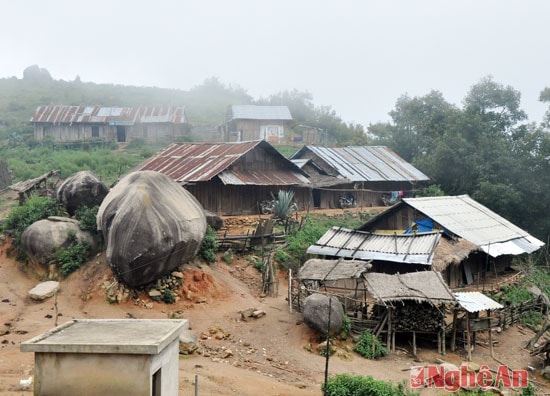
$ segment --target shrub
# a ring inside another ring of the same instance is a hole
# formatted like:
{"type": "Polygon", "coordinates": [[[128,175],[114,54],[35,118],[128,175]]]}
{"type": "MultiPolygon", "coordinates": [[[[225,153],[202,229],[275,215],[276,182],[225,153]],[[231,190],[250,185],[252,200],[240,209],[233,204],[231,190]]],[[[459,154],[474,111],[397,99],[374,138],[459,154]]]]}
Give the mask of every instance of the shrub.
{"type": "Polygon", "coordinates": [[[66,277],[71,273],[77,270],[87,259],[89,254],[90,248],[88,244],[84,242],[76,241],[74,235],[72,236],[73,241],[69,247],[65,249],[57,248],[56,257],[56,261],[62,275],[66,277]]]}
{"type": "Polygon", "coordinates": [[[361,333],[359,341],[354,348],[354,350],[364,357],[370,359],[375,359],[379,357],[387,355],[388,353],[387,349],[382,345],[378,339],[374,337],[370,331],[366,330],[361,333]],[[373,349],[373,340],[374,342],[374,352],[373,349]]]}
{"type": "Polygon", "coordinates": [[[340,338],[344,340],[347,339],[351,331],[351,321],[349,317],[345,315],[342,321],[341,332],[340,338]]]}
{"type": "Polygon", "coordinates": [[[397,396],[418,395],[418,393],[411,392],[401,383],[397,385],[393,385],[392,383],[373,379],[371,376],[367,376],[344,374],[339,374],[330,377],[327,382],[321,386],[325,396],[351,396],[355,395],[362,396],[397,396]]]}
{"type": "Polygon", "coordinates": [[[20,249],[21,235],[26,228],[35,222],[46,218],[50,216],[58,215],[60,208],[57,201],[51,198],[34,196],[30,196],[24,204],[13,209],[9,214],[4,225],[4,230],[13,230],[13,235],[14,241],[17,247],[20,249]]]}
{"type": "Polygon", "coordinates": [[[219,246],[216,237],[216,233],[214,229],[209,225],[207,227],[206,234],[201,245],[199,252],[199,256],[203,258],[207,263],[211,263],[216,262],[217,258],[216,254],[219,246]]]}
{"type": "Polygon", "coordinates": [[[162,296],[162,300],[166,303],[169,304],[173,304],[177,301],[176,300],[175,296],[172,290],[168,289],[164,289],[162,296]]]}
{"type": "Polygon", "coordinates": [[[97,233],[97,215],[99,207],[97,205],[93,207],[81,206],[75,211],[75,217],[79,220],[80,224],[80,229],[93,232],[93,233],[97,233]]]}

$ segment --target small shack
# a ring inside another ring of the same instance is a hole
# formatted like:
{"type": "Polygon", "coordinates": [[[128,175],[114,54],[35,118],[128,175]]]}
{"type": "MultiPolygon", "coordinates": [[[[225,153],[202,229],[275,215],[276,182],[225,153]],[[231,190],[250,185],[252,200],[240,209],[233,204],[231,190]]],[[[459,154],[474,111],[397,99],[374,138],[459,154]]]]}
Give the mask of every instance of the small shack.
{"type": "MultiPolygon", "coordinates": [[[[493,358],[493,351],[492,334],[491,329],[494,324],[491,317],[491,311],[499,310],[505,307],[480,292],[475,291],[473,292],[458,292],[454,293],[459,306],[454,310],[453,317],[453,330],[451,342],[451,349],[453,352],[456,348],[456,334],[459,329],[466,334],[465,347],[468,354],[468,361],[471,361],[471,353],[476,344],[476,332],[481,331],[488,331],[489,339],[489,346],[491,355],[493,358]],[[457,319],[458,311],[459,308],[466,312],[460,323],[457,319]],[[485,310],[486,315],[482,318],[479,314],[485,310]]],[[[495,318],[497,324],[499,318],[495,318]]]]}
{"type": "Polygon", "coordinates": [[[391,275],[371,272],[364,275],[366,287],[376,302],[372,315],[379,317],[379,324],[375,335],[381,332],[386,325],[387,345],[389,352],[395,352],[395,339],[396,333],[408,333],[412,334],[413,355],[416,355],[416,335],[421,334],[432,336],[437,335],[437,344],[439,353],[445,353],[445,337],[446,327],[445,318],[447,305],[456,303],[456,299],[442,277],[441,273],[434,271],[424,271],[411,273],[391,275]]]}
{"type": "Polygon", "coordinates": [[[301,311],[304,299],[311,294],[317,292],[329,293],[338,296],[341,301],[348,316],[354,312],[367,305],[364,285],[363,276],[371,267],[370,262],[359,260],[333,260],[311,259],[306,261],[300,269],[297,277],[298,283],[297,288],[291,287],[291,304],[299,311],[301,311]]]}
{"type": "Polygon", "coordinates": [[[21,352],[34,352],[35,368],[34,394],[43,396],[52,395],[73,395],[84,394],[90,396],[116,395],[139,396],[176,396],[178,392],[179,352],[179,336],[181,331],[188,328],[188,320],[104,319],[83,320],[77,319],[66,323],[21,344],[21,352]]]}

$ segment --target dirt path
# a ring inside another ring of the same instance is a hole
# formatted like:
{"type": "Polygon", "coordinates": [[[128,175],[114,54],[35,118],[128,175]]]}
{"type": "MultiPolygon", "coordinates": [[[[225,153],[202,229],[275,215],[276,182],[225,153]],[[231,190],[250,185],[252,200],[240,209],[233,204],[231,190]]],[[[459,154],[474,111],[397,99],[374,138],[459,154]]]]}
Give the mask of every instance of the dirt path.
{"type": "MultiPolygon", "coordinates": [[[[193,282],[196,286],[191,300],[183,299],[172,305],[154,302],[151,310],[131,300],[121,304],[110,304],[106,302],[102,284],[110,280],[110,273],[101,255],[62,282],[58,295],[57,306],[59,312],[58,325],[74,318],[165,318],[177,315],[190,320],[192,331],[199,339],[199,353],[180,358],[179,395],[194,395],[196,375],[198,380],[199,395],[289,395],[321,395],[320,386],[324,378],[325,358],[304,348],[310,344],[316,346],[317,338],[302,322],[299,314],[290,314],[287,308],[285,278],[280,278],[279,296],[275,298],[259,298],[257,289],[250,289],[249,284],[259,276],[256,270],[244,261],[227,264],[219,262],[210,266],[188,265],[185,273],[186,279],[201,278],[202,282],[193,282]],[[259,308],[267,313],[261,318],[244,321],[239,312],[248,308],[259,308]]],[[[0,374],[0,395],[19,395],[33,393],[20,388],[19,380],[34,374],[33,353],[20,353],[20,343],[53,328],[55,323],[53,298],[42,303],[32,302],[26,294],[38,281],[26,272],[26,267],[5,256],[4,248],[0,260],[0,331],[0,374]]],[[[417,359],[412,357],[407,339],[401,341],[397,353],[376,361],[370,361],[343,349],[329,361],[329,373],[351,373],[369,375],[381,380],[408,381],[410,366],[433,363],[438,357],[455,364],[465,361],[465,352],[449,353],[443,357],[437,354],[435,340],[421,340],[417,359]]],[[[515,368],[522,369],[531,364],[540,369],[541,362],[520,348],[533,334],[531,330],[514,327],[494,336],[496,340],[495,357],[515,368]]],[[[474,362],[495,367],[499,364],[490,358],[487,348],[479,347],[473,353],[474,362]]],[[[426,391],[425,395],[442,393],[426,391]]],[[[537,376],[537,381],[545,382],[537,376]]]]}

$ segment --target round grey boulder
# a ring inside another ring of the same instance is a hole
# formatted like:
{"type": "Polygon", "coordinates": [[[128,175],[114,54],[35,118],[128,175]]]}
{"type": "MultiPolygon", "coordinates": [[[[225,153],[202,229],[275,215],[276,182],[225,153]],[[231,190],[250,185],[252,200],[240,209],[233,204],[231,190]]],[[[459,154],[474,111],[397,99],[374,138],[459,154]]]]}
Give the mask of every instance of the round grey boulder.
{"type": "Polygon", "coordinates": [[[191,194],[168,176],[152,171],[141,171],[128,174],[113,187],[100,206],[97,217],[98,229],[102,231],[106,245],[106,257],[114,272],[121,281],[129,286],[134,287],[149,283],[166,275],[182,264],[196,256],[206,233],[206,221],[202,206],[191,194]]]}
{"type": "Polygon", "coordinates": [[[74,215],[79,206],[85,206],[90,207],[99,206],[108,193],[108,187],[102,182],[90,171],[82,171],[74,174],[63,181],[56,191],[56,197],[67,210],[70,215],[74,215]]]}
{"type": "Polygon", "coordinates": [[[32,262],[45,266],[55,257],[56,250],[67,248],[76,240],[90,245],[90,252],[93,253],[97,251],[97,239],[91,232],[80,229],[78,221],[70,218],[51,216],[49,218],[37,221],[25,229],[21,236],[21,242],[22,248],[28,259],[32,262]]]}
{"type": "Polygon", "coordinates": [[[303,314],[302,312],[304,321],[310,328],[323,335],[326,335],[329,327],[329,303],[330,305],[330,325],[329,334],[333,335],[340,332],[344,316],[344,309],[337,297],[333,296],[329,297],[322,294],[313,294],[304,299],[303,314]]]}

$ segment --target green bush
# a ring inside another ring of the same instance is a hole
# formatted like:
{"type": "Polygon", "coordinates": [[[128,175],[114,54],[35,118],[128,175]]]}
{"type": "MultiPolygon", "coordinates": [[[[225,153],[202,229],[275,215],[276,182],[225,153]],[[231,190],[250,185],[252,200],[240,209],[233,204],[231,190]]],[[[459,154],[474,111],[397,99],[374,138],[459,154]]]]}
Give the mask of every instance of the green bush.
{"type": "Polygon", "coordinates": [[[59,248],[56,253],[56,262],[61,274],[66,277],[71,273],[77,270],[84,263],[85,263],[89,255],[90,247],[87,243],[78,241],[77,242],[73,235],[73,241],[69,247],[65,249],[59,248]]]}
{"type": "Polygon", "coordinates": [[[505,285],[500,288],[502,294],[498,298],[499,302],[507,303],[512,305],[517,304],[523,302],[530,301],[532,298],[531,294],[523,284],[513,284],[509,285],[505,285]]]}
{"type": "Polygon", "coordinates": [[[176,299],[173,291],[169,289],[164,289],[162,296],[162,299],[165,303],[170,304],[174,304],[176,301],[176,299]]]}
{"type": "Polygon", "coordinates": [[[199,252],[199,256],[204,259],[208,263],[212,263],[217,261],[216,251],[217,253],[219,246],[216,237],[216,233],[214,229],[208,224],[206,234],[201,245],[199,252]]]}
{"type": "Polygon", "coordinates": [[[99,207],[97,205],[93,207],[81,206],[75,211],[75,218],[79,220],[80,225],[80,229],[93,232],[93,233],[97,233],[97,215],[99,207]]]}
{"type": "Polygon", "coordinates": [[[367,376],[344,374],[339,374],[330,377],[327,382],[321,386],[325,396],[407,396],[418,395],[418,393],[411,392],[401,383],[397,385],[387,382],[373,379],[371,376],[367,376]]]}
{"type": "Polygon", "coordinates": [[[387,349],[382,345],[378,339],[374,337],[370,331],[366,330],[361,333],[360,337],[359,342],[355,345],[354,350],[364,357],[370,359],[375,359],[379,357],[387,355],[388,353],[387,349]],[[373,352],[373,340],[374,338],[374,343],[375,347],[373,352]]]}
{"type": "Polygon", "coordinates": [[[349,317],[348,316],[344,316],[342,322],[341,330],[341,334],[340,336],[343,340],[347,339],[351,331],[351,321],[349,317]]]}
{"type": "Polygon", "coordinates": [[[52,216],[59,214],[60,208],[57,201],[51,198],[34,196],[30,196],[24,204],[13,209],[9,214],[4,225],[4,230],[13,230],[13,238],[16,246],[20,249],[21,235],[26,228],[35,222],[46,218],[52,216]]]}

